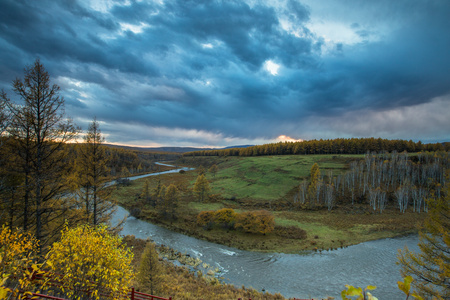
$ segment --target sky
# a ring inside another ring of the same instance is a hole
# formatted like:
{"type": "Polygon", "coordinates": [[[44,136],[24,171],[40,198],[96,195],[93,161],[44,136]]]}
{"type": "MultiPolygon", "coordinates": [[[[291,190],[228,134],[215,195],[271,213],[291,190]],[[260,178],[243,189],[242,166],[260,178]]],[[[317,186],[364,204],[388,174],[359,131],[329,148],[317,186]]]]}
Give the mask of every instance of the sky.
{"type": "Polygon", "coordinates": [[[434,142],[450,141],[450,0],[379,0],[375,1],[351,0],[250,0],[246,1],[180,0],[0,0],[0,86],[12,100],[20,101],[11,89],[12,79],[23,78],[25,66],[31,65],[38,57],[50,74],[52,82],[60,86],[65,102],[65,113],[84,130],[95,116],[108,143],[148,147],[171,146],[218,147],[300,140],[369,137],[434,142]]]}

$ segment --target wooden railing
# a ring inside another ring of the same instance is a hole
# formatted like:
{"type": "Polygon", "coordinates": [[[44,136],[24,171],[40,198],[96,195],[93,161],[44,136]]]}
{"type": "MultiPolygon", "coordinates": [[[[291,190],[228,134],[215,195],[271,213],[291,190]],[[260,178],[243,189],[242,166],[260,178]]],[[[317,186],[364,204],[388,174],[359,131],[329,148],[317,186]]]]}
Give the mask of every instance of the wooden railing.
{"type": "MultiPolygon", "coordinates": [[[[131,288],[130,292],[128,292],[126,299],[137,300],[172,300],[172,298],[171,297],[167,298],[160,297],[135,291],[135,289],[131,288]]],[[[32,294],[26,295],[25,299],[29,300],[34,299],[32,300],[39,299],[62,300],[69,300],[67,299],[43,294],[33,293],[32,294]]]]}
{"type": "Polygon", "coordinates": [[[128,293],[129,299],[134,300],[172,300],[172,298],[170,296],[168,299],[147,294],[135,291],[134,287],[132,287],[130,292],[128,293]]]}

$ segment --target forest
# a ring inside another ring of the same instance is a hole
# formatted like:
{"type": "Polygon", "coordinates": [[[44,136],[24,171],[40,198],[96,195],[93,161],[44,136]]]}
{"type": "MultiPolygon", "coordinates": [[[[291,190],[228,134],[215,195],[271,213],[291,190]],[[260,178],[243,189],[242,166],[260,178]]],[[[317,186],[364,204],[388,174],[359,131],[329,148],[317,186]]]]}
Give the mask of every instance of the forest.
{"type": "Polygon", "coordinates": [[[373,138],[347,138],[349,139],[340,138],[328,140],[312,140],[297,142],[285,142],[273,143],[242,148],[235,148],[216,150],[195,151],[183,154],[186,156],[251,156],[274,155],[294,155],[301,154],[305,155],[312,154],[364,154],[374,152],[383,152],[381,151],[391,152],[396,151],[400,153],[405,151],[411,153],[425,151],[431,152],[436,151],[450,151],[450,143],[435,143],[423,144],[421,141],[415,142],[411,140],[391,140],[371,137],[373,138]]]}
{"type": "Polygon", "coordinates": [[[388,203],[394,203],[403,214],[410,207],[415,212],[427,211],[426,199],[435,196],[441,198],[442,189],[446,184],[445,172],[450,168],[450,164],[448,152],[419,153],[411,157],[405,152],[400,154],[394,151],[392,153],[370,154],[365,155],[363,160],[351,161],[349,171],[341,175],[333,176],[332,171],[328,171],[325,177],[320,171],[318,164],[313,165],[309,182],[305,180],[300,183],[298,192],[293,199],[293,204],[311,208],[318,206],[326,206],[329,211],[337,204],[347,204],[352,206],[356,203],[366,203],[375,211],[382,213],[388,203]]]}

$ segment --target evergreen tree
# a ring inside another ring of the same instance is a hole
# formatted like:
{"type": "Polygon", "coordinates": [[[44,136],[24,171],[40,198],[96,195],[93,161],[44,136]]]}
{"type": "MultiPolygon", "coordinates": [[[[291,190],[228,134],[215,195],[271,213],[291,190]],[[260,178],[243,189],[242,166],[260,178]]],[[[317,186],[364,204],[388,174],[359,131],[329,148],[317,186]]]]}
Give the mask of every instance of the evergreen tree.
{"type": "Polygon", "coordinates": [[[420,252],[416,253],[409,251],[407,247],[403,251],[399,251],[399,262],[402,268],[402,276],[412,275],[416,280],[412,283],[419,295],[429,300],[433,296],[439,299],[450,299],[450,184],[447,184],[445,197],[440,198],[436,197],[428,200],[429,211],[423,227],[419,233],[419,244],[420,252]]]}

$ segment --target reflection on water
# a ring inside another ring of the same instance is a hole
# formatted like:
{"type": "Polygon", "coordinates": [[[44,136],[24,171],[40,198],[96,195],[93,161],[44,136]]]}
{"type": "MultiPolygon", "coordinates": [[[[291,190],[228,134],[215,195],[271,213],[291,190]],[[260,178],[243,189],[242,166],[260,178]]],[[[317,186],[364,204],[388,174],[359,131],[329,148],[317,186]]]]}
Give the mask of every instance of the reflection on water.
{"type": "MultiPolygon", "coordinates": [[[[402,280],[396,263],[397,250],[407,245],[411,250],[418,251],[418,237],[414,235],[392,239],[386,239],[368,242],[342,249],[313,253],[307,255],[263,253],[244,251],[192,238],[134,218],[130,216],[125,223],[121,235],[133,235],[142,239],[150,238],[158,244],[163,244],[201,259],[205,263],[218,268],[223,272],[218,275],[225,277],[225,282],[240,286],[252,287],[260,291],[264,289],[269,292],[274,293],[278,292],[287,297],[307,298],[332,296],[340,300],[340,291],[344,289],[346,284],[364,287],[370,284],[378,287],[372,293],[380,299],[402,299],[402,294],[397,287],[397,281],[402,280]]],[[[129,213],[119,206],[113,218],[113,224],[129,213]]]]}

